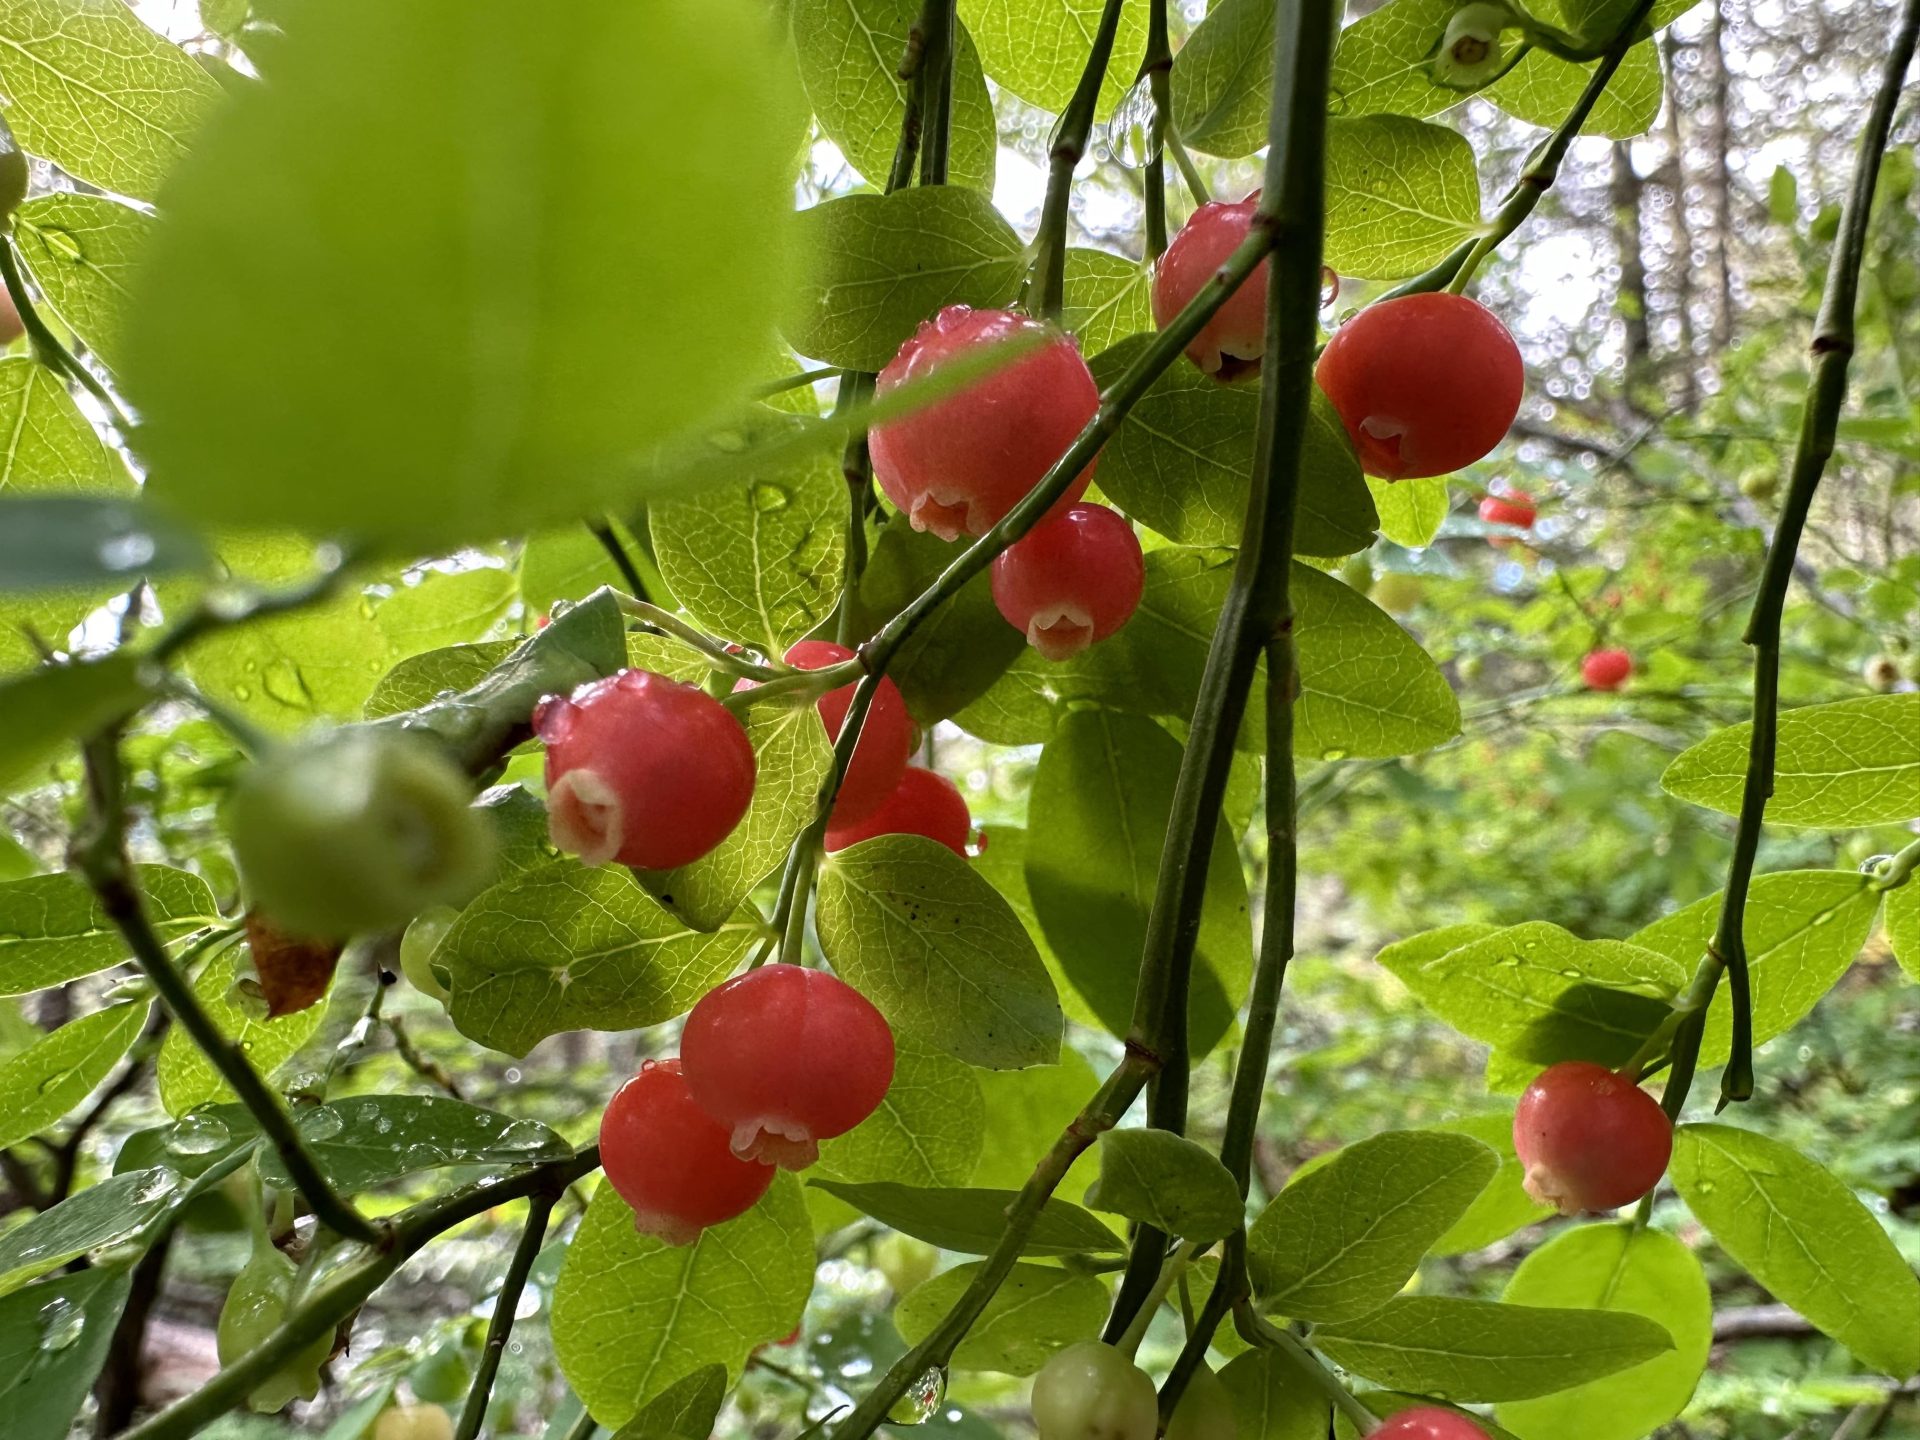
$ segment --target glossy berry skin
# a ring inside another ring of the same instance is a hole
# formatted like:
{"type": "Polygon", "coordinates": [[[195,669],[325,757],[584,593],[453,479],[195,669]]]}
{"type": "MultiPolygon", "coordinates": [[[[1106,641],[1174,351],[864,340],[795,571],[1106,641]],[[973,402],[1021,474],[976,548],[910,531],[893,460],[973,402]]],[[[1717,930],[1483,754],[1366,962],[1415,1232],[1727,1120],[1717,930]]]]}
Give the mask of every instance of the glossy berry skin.
{"type": "Polygon", "coordinates": [[[751,1208],[770,1187],[776,1170],[771,1165],[736,1157],[730,1149],[731,1130],[702,1109],[693,1097],[678,1060],[650,1060],[612,1097],[602,1118],[599,1137],[605,1178],[634,1211],[636,1229],[673,1245],[692,1243],[705,1228],[734,1218],[751,1208]]]}
{"type": "Polygon", "coordinates": [[[770,964],[732,979],[704,995],[689,1015],[682,1038],[680,1063],[695,1101],[730,1130],[733,1154],[793,1169],[803,1169],[818,1159],[818,1142],[846,1133],[870,1115],[884,1099],[894,1074],[895,1046],[889,1023],[863,995],[830,973],[788,964],[770,964]]]}
{"type": "MultiPolygon", "coordinates": [[[[1514,490],[1503,496],[1488,495],[1479,502],[1478,513],[1481,520],[1490,524],[1503,524],[1522,529],[1531,529],[1537,518],[1537,506],[1526,492],[1514,490]]],[[[1505,537],[1494,537],[1494,544],[1505,543],[1505,537]]]]}
{"type": "Polygon", "coordinates": [[[568,697],[547,697],[534,712],[533,729],[546,746],[545,770],[552,842],[591,865],[617,861],[642,870],[670,870],[708,854],[735,829],[751,801],[756,771],[753,749],[741,722],[704,690],[651,672],[628,670],[580,687],[568,697]]]}
{"type": "MultiPolygon", "coordinates": [[[[913,724],[900,690],[892,679],[883,677],[867,712],[856,748],[834,803],[833,818],[836,822],[860,820],[877,810],[897,786],[911,757],[914,743],[913,724]]],[[[854,652],[830,641],[806,640],[797,643],[786,652],[785,662],[801,670],[816,670],[854,658],[854,652]]],[[[831,741],[838,738],[852,701],[855,685],[849,684],[822,695],[816,705],[831,741]]]]}
{"type": "Polygon", "coordinates": [[[972,834],[972,814],[954,782],[929,770],[910,766],[896,789],[871,817],[844,825],[830,825],[825,835],[825,848],[830,854],[865,840],[888,834],[917,834],[939,842],[963,857],[972,834]]]}
{"type": "MultiPolygon", "coordinates": [[[[1261,193],[1258,189],[1238,203],[1213,201],[1200,206],[1188,219],[1155,266],[1151,299],[1155,325],[1163,330],[1207,284],[1248,235],[1261,193]]],[[[1269,264],[1265,259],[1215,313],[1185,349],[1186,356],[1204,372],[1228,382],[1257,372],[1264,353],[1269,264]]]]}
{"type": "Polygon", "coordinates": [[[453,1440],[454,1426],[449,1412],[438,1403],[395,1405],[383,1411],[375,1422],[371,1440],[453,1440]]]}
{"type": "Polygon", "coordinates": [[[1488,1434],[1467,1416],[1438,1406],[1415,1406],[1397,1412],[1384,1420],[1372,1433],[1368,1440],[1488,1440],[1488,1434]]]}
{"type": "Polygon", "coordinates": [[[1581,677],[1586,688],[1596,691],[1616,691],[1624,685],[1633,672],[1633,661],[1628,651],[1621,649],[1599,649],[1586,654],[1581,663],[1581,677]]]}
{"type": "Polygon", "coordinates": [[[1069,1345],[1057,1352],[1037,1374],[1032,1390],[1031,1409],[1039,1440],[1154,1440],[1158,1427],[1158,1401],[1153,1381],[1118,1349],[1092,1339],[1069,1345]]]}
{"type": "Polygon", "coordinates": [[[1656,1185],[1666,1168],[1672,1149],[1672,1126],[1660,1106],[1648,1092],[1600,1064],[1567,1060],[1549,1068],[1534,1080],[1519,1100],[1512,1129],[1516,1152],[1525,1169],[1524,1188],[1538,1203],[1555,1205],[1563,1214],[1611,1210],[1640,1199],[1656,1185]]]}
{"type": "Polygon", "coordinates": [[[496,841],[488,820],[471,807],[472,782],[434,742],[417,737],[373,730],[342,730],[313,741],[293,744],[266,756],[243,773],[230,798],[225,816],[231,842],[252,903],[289,935],[330,940],[398,926],[423,909],[439,903],[463,903],[485,885],[492,871],[496,841]]]}
{"type": "MultiPolygon", "coordinates": [[[[948,540],[983,534],[1007,514],[1045,475],[1098,410],[1098,388],[1073,339],[1038,321],[1003,310],[976,310],[957,305],[943,309],[906,342],[878,376],[876,395],[937,372],[946,361],[999,341],[1022,337],[1039,338],[1040,348],[964,390],[901,419],[874,427],[869,438],[873,472],[887,496],[915,527],[948,540]]],[[[1084,491],[1096,467],[1091,461],[1066,490],[1054,514],[1073,503],[1084,491]]]]}
{"type": "Polygon", "coordinates": [[[1328,342],[1316,367],[1316,380],[1341,417],[1367,473],[1388,481],[1447,474],[1484,457],[1503,439],[1517,414],[1524,386],[1524,364],[1512,337],[1491,311],[1465,296],[1440,293],[1409,295],[1372,304],[1339,328],[1328,342]]]}
{"type": "Polygon", "coordinates": [[[1144,558],[1131,525],[1113,509],[1083,502],[1043,522],[996,558],[991,571],[991,595],[1004,618],[1027,636],[1029,644],[1048,660],[1063,660],[1116,633],[1135,612],[1144,590],[1144,558]]]}
{"type": "MultiPolygon", "coordinates": [[[[217,1356],[223,1366],[235,1364],[249,1355],[282,1325],[291,1307],[297,1272],[294,1262],[262,1239],[260,1246],[233,1282],[216,1323],[217,1356]]],[[[248,1393],[249,1407],[260,1413],[276,1413],[296,1398],[312,1400],[320,1388],[319,1370],[333,1351],[334,1331],[327,1330],[303,1347],[248,1393]]]]}
{"type": "Polygon", "coordinates": [[[415,988],[444,1004],[451,997],[447,986],[431,966],[431,957],[458,917],[459,911],[450,906],[435,906],[414,918],[402,937],[398,948],[402,972],[415,988]]]}
{"type": "Polygon", "coordinates": [[[1165,1440],[1236,1440],[1237,1424],[1233,1401],[1223,1382],[1203,1363],[1191,1376],[1165,1429],[1165,1440]]]}

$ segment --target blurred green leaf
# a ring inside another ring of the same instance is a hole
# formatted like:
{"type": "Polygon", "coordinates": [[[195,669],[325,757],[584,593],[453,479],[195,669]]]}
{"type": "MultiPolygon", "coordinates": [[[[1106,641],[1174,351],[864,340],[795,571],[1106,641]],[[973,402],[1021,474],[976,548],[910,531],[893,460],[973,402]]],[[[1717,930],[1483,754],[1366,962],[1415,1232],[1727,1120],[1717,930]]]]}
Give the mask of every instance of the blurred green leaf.
{"type": "Polygon", "coordinates": [[[718,1412],[726,1397],[729,1376],[725,1365],[716,1363],[703,1366],[672,1385],[648,1402],[633,1419],[619,1431],[613,1440],[706,1440],[712,1433],[718,1412]]]}
{"type": "Polygon", "coordinates": [[[1238,1356],[1225,1366],[1219,1377],[1232,1400],[1237,1423],[1236,1440],[1326,1440],[1331,1419],[1330,1404],[1323,1391],[1314,1386],[1301,1384],[1296,1364],[1276,1350],[1255,1349],[1238,1356]]]}
{"type": "Polygon", "coordinates": [[[68,1022],[0,1065],[0,1148],[11,1147],[47,1129],[78,1106],[103,1081],[132,1046],[146,1021],[150,1007],[145,1002],[115,1005],[68,1022]]]}
{"type": "Polygon", "coordinates": [[[1539,1205],[1523,1189],[1525,1167],[1518,1160],[1512,1140],[1513,1115],[1510,1110],[1440,1122],[1430,1128],[1447,1133],[1469,1136],[1492,1150],[1500,1162],[1494,1177],[1455,1222],[1432,1246],[1430,1253],[1437,1255],[1465,1254],[1485,1247],[1528,1225],[1548,1218],[1555,1213],[1552,1207],[1539,1205]]]}
{"type": "Polygon", "coordinates": [[[0,499],[0,592],[27,593],[78,589],[127,589],[139,577],[200,569],[208,562],[205,549],[197,535],[157,512],[125,500],[78,495],[45,495],[0,499]]]}
{"type": "Polygon", "coordinates": [[[1366,477],[1378,513],[1380,532],[1386,539],[1410,549],[1424,548],[1433,541],[1448,513],[1450,502],[1447,477],[1441,476],[1392,482],[1366,477]]]}

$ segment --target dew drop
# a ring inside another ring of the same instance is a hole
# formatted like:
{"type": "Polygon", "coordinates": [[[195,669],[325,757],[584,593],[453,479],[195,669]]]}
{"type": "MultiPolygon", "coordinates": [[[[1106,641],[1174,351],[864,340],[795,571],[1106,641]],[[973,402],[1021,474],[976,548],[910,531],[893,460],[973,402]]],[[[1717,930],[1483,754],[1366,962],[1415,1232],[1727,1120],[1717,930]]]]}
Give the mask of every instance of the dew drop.
{"type": "Polygon", "coordinates": [[[302,1119],[301,1130],[308,1140],[324,1141],[339,1135],[344,1128],[344,1120],[339,1111],[330,1106],[321,1106],[307,1113],[302,1119]]]}
{"type": "Polygon", "coordinates": [[[1137,170],[1145,167],[1153,157],[1153,131],[1156,113],[1151,90],[1151,78],[1143,75],[1132,87],[1116,108],[1107,127],[1107,139],[1113,159],[1127,169],[1137,170]]]}
{"type": "Polygon", "coordinates": [[[889,1419],[900,1424],[922,1424],[931,1417],[945,1398],[947,1378],[944,1368],[934,1367],[925,1372],[909,1385],[905,1392],[889,1411],[889,1419]]]}
{"type": "Polygon", "coordinates": [[[152,1204],[170,1197],[179,1189],[181,1177],[177,1171],[160,1167],[133,1192],[132,1199],[135,1204],[143,1205],[152,1204]]]}
{"type": "Polygon", "coordinates": [[[1346,759],[1349,752],[1343,748],[1331,747],[1322,752],[1322,760],[1328,762],[1336,762],[1346,759]]]}
{"type": "Polygon", "coordinates": [[[1872,875],[1882,866],[1888,864],[1894,857],[1890,854],[1877,854],[1862,861],[1859,867],[1860,873],[1872,875]]]}
{"type": "Polygon", "coordinates": [[[151,536],[140,531],[117,536],[102,542],[98,549],[98,556],[103,566],[113,571],[122,572],[138,569],[152,561],[156,552],[156,546],[151,536]]]}
{"type": "Polygon", "coordinates": [[[226,1124],[211,1114],[189,1114],[176,1123],[166,1142],[166,1148],[180,1155],[195,1156],[210,1154],[228,1143],[231,1134],[226,1124]]]}
{"type": "Polygon", "coordinates": [[[753,486],[752,496],[755,509],[760,513],[765,514],[783,509],[789,505],[791,498],[788,492],[782,487],[768,483],[758,483],[753,486]]]}
{"type": "Polygon", "coordinates": [[[38,1315],[39,1332],[38,1348],[45,1352],[56,1352],[68,1349],[80,1339],[86,1324],[85,1314],[78,1305],[64,1297],[58,1297],[44,1304],[38,1315]]]}

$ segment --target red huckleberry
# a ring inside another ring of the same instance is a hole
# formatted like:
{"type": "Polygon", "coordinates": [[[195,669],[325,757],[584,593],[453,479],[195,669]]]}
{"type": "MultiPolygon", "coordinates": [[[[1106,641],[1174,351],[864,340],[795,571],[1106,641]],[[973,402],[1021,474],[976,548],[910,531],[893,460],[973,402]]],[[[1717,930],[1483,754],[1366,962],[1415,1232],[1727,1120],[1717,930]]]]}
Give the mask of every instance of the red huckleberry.
{"type": "Polygon", "coordinates": [[[1614,691],[1620,689],[1630,677],[1634,668],[1630,653],[1623,649],[1597,649],[1586,655],[1581,662],[1581,677],[1587,689],[1599,691],[1614,691]]]}
{"type": "Polygon", "coordinates": [[[1414,1406],[1397,1412],[1384,1420],[1372,1433],[1368,1440],[1488,1440],[1488,1434],[1468,1416],[1437,1406],[1414,1406]]]}
{"type": "MultiPolygon", "coordinates": [[[[875,393],[882,396],[899,385],[934,374],[948,360],[994,343],[1023,337],[1041,339],[1038,349],[958,393],[903,418],[874,427],[869,439],[874,473],[885,493],[915,527],[947,539],[985,534],[1041,480],[1098,410],[1099,391],[1074,339],[1039,321],[1004,310],[977,310],[955,304],[923,324],[879,374],[875,393]]],[[[1065,492],[1054,514],[1076,501],[1091,479],[1096,464],[1091,461],[1065,492]]]]}
{"type": "Polygon", "coordinates": [[[1549,1068],[1534,1080],[1519,1100],[1512,1129],[1516,1152],[1525,1169],[1523,1187],[1538,1203],[1555,1205],[1564,1214],[1611,1210],[1638,1200],[1652,1189],[1666,1169],[1672,1147],[1672,1124],[1655,1098],[1622,1075],[1591,1061],[1564,1061],[1549,1068]]]}
{"type": "MultiPolygon", "coordinates": [[[[883,677],[869,706],[853,756],[834,803],[833,816],[836,821],[858,820],[876,811],[898,785],[910,759],[914,745],[913,724],[900,691],[892,679],[883,677]]],[[[830,641],[809,640],[796,643],[785,654],[786,663],[802,670],[817,670],[854,658],[854,652],[830,641]]],[[[824,694],[816,704],[830,739],[838,739],[852,701],[855,685],[849,684],[824,694]]]]}
{"type": "MultiPolygon", "coordinates": [[[[1155,266],[1151,299],[1155,324],[1163,330],[1210,281],[1249,234],[1261,193],[1258,189],[1237,203],[1215,201],[1201,205],[1186,222],[1155,266]]],[[[1264,350],[1269,263],[1265,259],[1221,306],[1186,347],[1186,356],[1207,374],[1229,381],[1257,372],[1264,350]]]]}
{"type": "Polygon", "coordinates": [[[991,589],[998,610],[1048,660],[1063,660],[1117,632],[1136,610],[1144,589],[1144,561],[1139,541],[1125,518],[1103,506],[1084,502],[1044,521],[997,557],[992,568],[991,589]]]}
{"type": "Polygon", "coordinates": [[[740,722],[704,690],[651,672],[628,670],[580,687],[568,697],[549,696],[536,708],[532,727],[546,746],[545,771],[552,843],[593,865],[617,860],[638,869],[663,870],[686,864],[712,851],[735,828],[751,801],[756,771],[753,749],[740,722]]]}
{"type": "MultiPolygon", "coordinates": [[[[1505,496],[1487,495],[1479,502],[1478,513],[1481,520],[1490,524],[1503,524],[1522,529],[1531,529],[1537,518],[1537,507],[1528,493],[1511,489],[1505,496]]],[[[1506,537],[1493,537],[1493,544],[1509,543],[1506,537]]]]}
{"type": "Polygon", "coordinates": [[[602,1117],[599,1140],[605,1177],[634,1212],[636,1229],[675,1245],[693,1242],[704,1228],[730,1220],[750,1209],[768,1189],[776,1172],[771,1164],[738,1158],[730,1149],[731,1131],[697,1104],[678,1060],[650,1060],[613,1095],[602,1117]]]}
{"type": "Polygon", "coordinates": [[[803,1169],[818,1159],[818,1142],[850,1131],[878,1107],[892,1082],[895,1060],[894,1040],[888,1022],[862,994],[831,974],[788,964],[771,964],[732,979],[706,994],[692,1009],[682,1037],[681,1065],[694,1098],[705,1111],[730,1129],[734,1154],[792,1169],[803,1169]]]}
{"type": "Polygon", "coordinates": [[[892,794],[873,814],[857,822],[830,825],[825,836],[825,848],[830,853],[884,834],[917,834],[935,840],[965,858],[973,823],[966,801],[952,781],[932,771],[911,765],[892,794]]]}
{"type": "Polygon", "coordinates": [[[1483,458],[1503,439],[1517,414],[1524,385],[1524,367],[1518,348],[1500,320],[1475,300],[1452,293],[1412,294],[1370,305],[1339,328],[1328,342],[1316,367],[1316,380],[1341,417],[1367,473],[1389,481],[1445,474],[1483,458]]]}

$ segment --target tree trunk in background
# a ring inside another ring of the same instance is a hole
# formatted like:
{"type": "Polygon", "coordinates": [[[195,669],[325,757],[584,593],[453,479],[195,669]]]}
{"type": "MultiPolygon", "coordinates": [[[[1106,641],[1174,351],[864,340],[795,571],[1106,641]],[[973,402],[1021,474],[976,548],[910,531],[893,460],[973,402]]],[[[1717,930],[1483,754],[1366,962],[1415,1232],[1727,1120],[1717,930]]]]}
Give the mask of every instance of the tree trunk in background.
{"type": "Polygon", "coordinates": [[[1707,178],[1707,188],[1712,208],[1714,232],[1710,251],[1715,291],[1712,338],[1716,353],[1732,343],[1734,304],[1729,252],[1732,241],[1731,189],[1728,169],[1730,124],[1729,107],[1729,77],[1723,40],[1725,0],[1713,0],[1705,38],[1704,72],[1710,118],[1706,139],[1710,163],[1707,178]]]}
{"type": "Polygon", "coordinates": [[[1649,375],[1651,357],[1647,281],[1643,250],[1642,210],[1644,185],[1633,166],[1630,144],[1621,140],[1612,144],[1609,191],[1615,249],[1619,259],[1620,277],[1617,307],[1625,326],[1625,362],[1628,400],[1637,408],[1649,375]]]}
{"type": "Polygon", "coordinates": [[[1670,274],[1678,325],[1677,404],[1684,413],[1694,412],[1699,400],[1697,369],[1702,360],[1697,351],[1693,324],[1695,240],[1687,203],[1688,173],[1685,136],[1680,119],[1679,67],[1676,62],[1679,50],[1670,30],[1661,39],[1669,88],[1662,128],[1669,153],[1658,178],[1668,193],[1671,234],[1670,274]]]}

